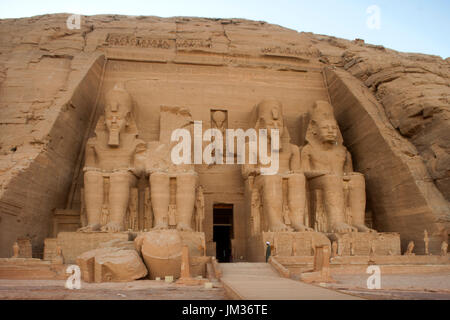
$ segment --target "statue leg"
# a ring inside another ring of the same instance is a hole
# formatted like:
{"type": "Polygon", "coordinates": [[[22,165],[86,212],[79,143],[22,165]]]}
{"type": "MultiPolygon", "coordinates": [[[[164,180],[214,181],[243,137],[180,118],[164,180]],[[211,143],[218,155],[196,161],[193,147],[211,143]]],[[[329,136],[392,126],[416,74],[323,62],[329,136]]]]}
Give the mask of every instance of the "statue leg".
{"type": "Polygon", "coordinates": [[[129,199],[130,192],[130,188],[132,177],[131,173],[127,172],[115,172],[110,175],[109,205],[110,219],[106,225],[102,227],[102,230],[110,232],[118,232],[124,230],[124,221],[125,215],[127,211],[129,199]]]}
{"type": "Polygon", "coordinates": [[[96,231],[100,230],[101,224],[101,216],[103,201],[104,190],[103,180],[103,176],[101,172],[95,171],[88,171],[84,173],[84,191],[85,202],[87,217],[87,226],[79,229],[78,231],[96,231]]]}
{"type": "Polygon", "coordinates": [[[282,219],[282,177],[278,175],[262,175],[257,177],[257,179],[262,179],[263,197],[263,202],[264,210],[268,219],[269,225],[269,231],[275,232],[286,231],[292,231],[292,228],[285,225],[282,219]]]}
{"type": "Polygon", "coordinates": [[[153,210],[154,216],[154,229],[168,229],[168,209],[170,201],[170,181],[169,176],[165,173],[158,172],[150,174],[151,198],[151,202],[153,210]]]}
{"type": "Polygon", "coordinates": [[[314,177],[311,181],[315,188],[319,187],[323,190],[324,204],[328,219],[328,228],[330,232],[343,233],[357,231],[357,229],[348,225],[345,221],[344,211],[345,209],[345,203],[342,177],[329,174],[315,178],[314,177]]]}
{"type": "Polygon", "coordinates": [[[306,203],[306,177],[302,174],[292,174],[288,176],[288,192],[289,214],[289,218],[291,222],[292,227],[297,231],[312,231],[312,229],[305,226],[304,223],[304,218],[306,203]]]}
{"type": "Polygon", "coordinates": [[[365,184],[364,175],[358,173],[354,173],[350,175],[351,178],[349,182],[349,206],[351,211],[352,219],[352,225],[356,228],[361,232],[375,232],[375,230],[368,228],[365,224],[365,211],[366,201],[365,184]]]}
{"type": "Polygon", "coordinates": [[[197,174],[185,173],[177,175],[177,189],[176,193],[177,215],[177,230],[183,230],[192,231],[192,215],[194,210],[196,190],[197,174]]]}

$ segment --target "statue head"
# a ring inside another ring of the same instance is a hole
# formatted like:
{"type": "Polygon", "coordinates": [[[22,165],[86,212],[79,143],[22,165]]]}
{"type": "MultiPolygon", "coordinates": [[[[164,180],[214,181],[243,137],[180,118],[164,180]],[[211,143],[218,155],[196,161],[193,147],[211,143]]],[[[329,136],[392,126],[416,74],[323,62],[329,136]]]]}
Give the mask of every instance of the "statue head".
{"type": "Polygon", "coordinates": [[[127,91],[120,85],[116,84],[114,88],[108,92],[105,97],[105,124],[109,133],[109,138],[108,145],[115,147],[119,146],[120,133],[128,126],[128,122],[130,115],[132,107],[132,101],[131,97],[127,91]]]}
{"type": "Polygon", "coordinates": [[[259,129],[267,129],[267,135],[270,140],[271,136],[271,129],[279,129],[279,136],[282,137],[284,130],[284,123],[282,110],[282,106],[280,102],[274,99],[267,99],[260,102],[257,106],[257,112],[258,118],[256,127],[259,129]]]}
{"type": "Polygon", "coordinates": [[[328,119],[319,120],[317,124],[317,130],[319,137],[322,142],[335,144],[337,142],[338,132],[339,129],[335,120],[328,119]]]}
{"type": "Polygon", "coordinates": [[[307,140],[311,143],[313,139],[318,142],[330,144],[336,144],[342,143],[342,139],[339,128],[334,116],[333,107],[326,101],[316,101],[313,107],[311,114],[311,119],[307,134],[307,140]]]}
{"type": "Polygon", "coordinates": [[[217,128],[221,128],[226,119],[226,115],[225,112],[218,110],[219,111],[215,111],[212,116],[214,123],[216,124],[217,128]]]}

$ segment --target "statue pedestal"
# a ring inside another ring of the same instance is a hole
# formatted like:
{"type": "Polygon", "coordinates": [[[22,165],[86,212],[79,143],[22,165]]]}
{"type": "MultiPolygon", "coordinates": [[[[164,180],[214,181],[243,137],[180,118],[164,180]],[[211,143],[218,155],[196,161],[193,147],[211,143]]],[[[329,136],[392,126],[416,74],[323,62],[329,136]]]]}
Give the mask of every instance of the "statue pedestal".
{"type": "Polygon", "coordinates": [[[259,235],[248,239],[248,261],[264,262],[266,253],[266,241],[270,242],[271,246],[271,256],[314,256],[314,247],[325,245],[331,246],[330,241],[325,234],[313,231],[311,232],[263,232],[259,235]]]}
{"type": "Polygon", "coordinates": [[[64,258],[64,263],[69,264],[76,264],[76,258],[83,253],[98,248],[101,243],[113,240],[118,240],[127,241],[131,240],[131,234],[127,231],[125,232],[112,233],[104,232],[59,232],[57,236],[57,244],[62,250],[62,254],[64,258]]]}
{"type": "Polygon", "coordinates": [[[336,241],[339,249],[337,250],[338,256],[358,256],[381,255],[385,256],[390,255],[401,255],[400,233],[376,233],[354,232],[352,233],[328,233],[327,235],[331,242],[336,241]],[[371,251],[373,247],[374,252],[371,251]]]}

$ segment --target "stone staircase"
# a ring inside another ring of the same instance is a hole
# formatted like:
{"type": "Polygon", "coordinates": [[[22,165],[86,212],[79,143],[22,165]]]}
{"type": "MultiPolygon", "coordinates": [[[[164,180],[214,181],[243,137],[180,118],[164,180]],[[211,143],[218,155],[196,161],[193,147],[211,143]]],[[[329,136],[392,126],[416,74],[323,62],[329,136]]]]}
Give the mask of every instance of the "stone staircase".
{"type": "Polygon", "coordinates": [[[228,294],[232,299],[253,300],[326,300],[330,299],[335,300],[351,300],[360,298],[332,290],[290,279],[282,278],[272,267],[269,263],[255,263],[241,262],[239,263],[220,263],[220,267],[222,271],[221,281],[228,294]]]}

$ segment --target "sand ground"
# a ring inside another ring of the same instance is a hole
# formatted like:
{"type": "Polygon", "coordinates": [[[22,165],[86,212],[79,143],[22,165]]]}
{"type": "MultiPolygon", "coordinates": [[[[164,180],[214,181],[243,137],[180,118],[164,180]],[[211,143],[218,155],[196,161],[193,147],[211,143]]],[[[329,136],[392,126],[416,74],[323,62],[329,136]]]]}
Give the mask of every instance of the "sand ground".
{"type": "Polygon", "coordinates": [[[335,283],[322,285],[339,291],[357,295],[364,298],[371,299],[435,299],[450,300],[450,273],[430,273],[428,274],[390,274],[381,276],[381,289],[375,289],[373,290],[367,289],[367,279],[369,275],[362,274],[358,275],[333,275],[333,278],[339,282],[335,283]]]}
{"type": "MultiPolygon", "coordinates": [[[[220,283],[215,283],[213,289],[206,289],[202,286],[186,286],[152,280],[143,280],[121,283],[86,283],[82,282],[80,290],[69,290],[64,287],[65,281],[61,280],[6,280],[0,279],[0,300],[16,299],[57,300],[65,299],[70,300],[126,300],[130,299],[145,300],[177,300],[181,299],[194,300],[224,300],[229,299],[220,283]]],[[[437,299],[450,300],[450,273],[434,273],[432,274],[398,274],[382,275],[381,282],[381,289],[373,290],[367,289],[366,283],[368,275],[333,275],[337,283],[320,285],[343,293],[347,293],[368,299],[437,299]]]]}
{"type": "Polygon", "coordinates": [[[117,283],[81,283],[81,289],[77,290],[73,290],[65,289],[65,280],[0,280],[0,300],[15,299],[59,300],[148,300],[180,300],[184,299],[195,300],[210,300],[208,299],[222,300],[227,299],[225,292],[220,284],[215,284],[215,287],[211,289],[206,289],[202,286],[187,286],[153,280],[140,280],[131,282],[117,283]]]}

